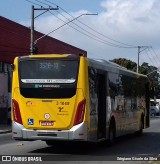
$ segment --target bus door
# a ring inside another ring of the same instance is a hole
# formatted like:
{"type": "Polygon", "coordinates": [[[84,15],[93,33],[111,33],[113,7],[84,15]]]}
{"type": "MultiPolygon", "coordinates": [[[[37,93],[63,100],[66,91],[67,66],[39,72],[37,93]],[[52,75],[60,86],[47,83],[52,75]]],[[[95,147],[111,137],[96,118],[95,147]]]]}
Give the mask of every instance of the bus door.
{"type": "Polygon", "coordinates": [[[98,73],[97,76],[97,88],[98,104],[98,129],[97,134],[98,132],[97,136],[98,134],[97,138],[100,139],[105,138],[106,136],[106,77],[105,73],[101,74],[98,73]]]}

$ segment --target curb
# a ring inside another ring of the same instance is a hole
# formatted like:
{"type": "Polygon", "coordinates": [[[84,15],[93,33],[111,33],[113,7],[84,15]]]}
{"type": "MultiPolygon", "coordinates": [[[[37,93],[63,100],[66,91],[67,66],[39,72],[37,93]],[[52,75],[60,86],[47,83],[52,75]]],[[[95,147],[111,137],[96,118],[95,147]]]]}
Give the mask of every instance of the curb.
{"type": "Polygon", "coordinates": [[[11,133],[13,131],[11,130],[0,130],[0,134],[11,133]]]}

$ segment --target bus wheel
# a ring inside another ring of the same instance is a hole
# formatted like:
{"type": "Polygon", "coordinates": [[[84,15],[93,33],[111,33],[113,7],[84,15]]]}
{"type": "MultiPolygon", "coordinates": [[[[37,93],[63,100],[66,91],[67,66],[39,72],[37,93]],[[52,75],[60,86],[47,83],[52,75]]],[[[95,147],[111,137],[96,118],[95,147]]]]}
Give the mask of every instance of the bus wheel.
{"type": "Polygon", "coordinates": [[[109,128],[109,144],[112,145],[114,144],[115,140],[115,133],[116,135],[115,131],[116,131],[114,120],[113,122],[112,120],[109,128]]]}

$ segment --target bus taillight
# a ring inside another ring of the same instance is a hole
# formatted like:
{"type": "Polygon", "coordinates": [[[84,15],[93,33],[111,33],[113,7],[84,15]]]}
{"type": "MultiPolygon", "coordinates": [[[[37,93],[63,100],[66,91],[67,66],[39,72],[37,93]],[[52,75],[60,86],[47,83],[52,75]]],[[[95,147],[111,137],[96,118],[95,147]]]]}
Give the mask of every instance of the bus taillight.
{"type": "Polygon", "coordinates": [[[13,117],[14,121],[20,124],[22,124],[22,120],[21,116],[18,102],[16,100],[12,99],[12,105],[13,117]]]}
{"type": "Polygon", "coordinates": [[[85,99],[81,101],[78,105],[75,117],[74,124],[75,125],[79,124],[83,121],[85,110],[86,99],[85,99]]]}

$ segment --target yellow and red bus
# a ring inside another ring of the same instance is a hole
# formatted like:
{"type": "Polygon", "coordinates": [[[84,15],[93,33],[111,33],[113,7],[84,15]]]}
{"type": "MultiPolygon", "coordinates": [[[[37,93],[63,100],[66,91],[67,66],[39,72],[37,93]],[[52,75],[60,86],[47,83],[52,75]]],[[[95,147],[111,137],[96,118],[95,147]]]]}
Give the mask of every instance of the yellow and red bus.
{"type": "Polygon", "coordinates": [[[108,140],[112,143],[116,137],[135,132],[142,133],[142,129],[149,127],[149,86],[147,76],[133,72],[113,63],[102,60],[95,60],[87,58],[82,55],[64,54],[39,54],[20,57],[16,57],[14,61],[12,89],[12,128],[13,138],[17,140],[43,140],[49,145],[60,142],[72,141],[81,142],[79,141],[90,142],[98,142],[108,140]]]}

